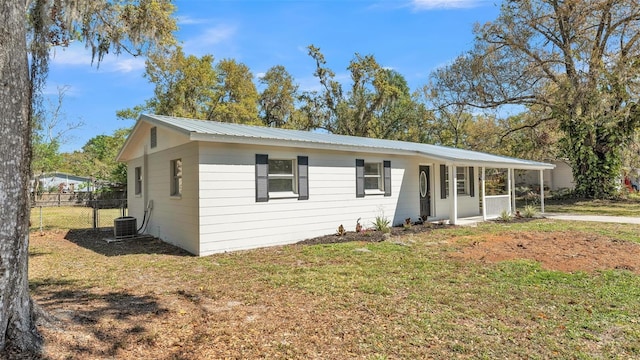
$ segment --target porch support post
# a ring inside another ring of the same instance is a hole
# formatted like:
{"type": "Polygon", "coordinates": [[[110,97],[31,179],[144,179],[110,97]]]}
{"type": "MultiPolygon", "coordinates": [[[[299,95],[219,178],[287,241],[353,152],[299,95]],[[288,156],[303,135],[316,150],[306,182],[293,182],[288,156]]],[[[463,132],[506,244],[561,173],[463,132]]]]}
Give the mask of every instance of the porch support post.
{"type": "Polygon", "coordinates": [[[544,213],[545,211],[544,206],[545,208],[544,199],[544,170],[540,169],[542,170],[539,170],[540,190],[540,199],[541,209],[541,213],[544,213]]]}
{"type": "Polygon", "coordinates": [[[483,221],[487,221],[486,200],[486,189],[485,176],[486,170],[485,172],[485,168],[483,165],[481,172],[481,185],[482,189],[481,191],[482,207],[482,211],[483,221]]]}
{"type": "Polygon", "coordinates": [[[457,180],[457,175],[456,166],[452,165],[448,166],[449,177],[450,181],[449,182],[450,206],[449,223],[453,225],[457,223],[457,180]]]}
{"type": "Polygon", "coordinates": [[[512,169],[508,168],[507,169],[507,192],[509,195],[508,209],[507,209],[509,214],[513,214],[514,212],[514,208],[512,202],[514,201],[514,197],[512,187],[512,169]]]}
{"type": "Polygon", "coordinates": [[[509,169],[510,190],[510,196],[511,204],[510,213],[515,215],[516,211],[516,203],[515,182],[515,169],[509,169]]]}

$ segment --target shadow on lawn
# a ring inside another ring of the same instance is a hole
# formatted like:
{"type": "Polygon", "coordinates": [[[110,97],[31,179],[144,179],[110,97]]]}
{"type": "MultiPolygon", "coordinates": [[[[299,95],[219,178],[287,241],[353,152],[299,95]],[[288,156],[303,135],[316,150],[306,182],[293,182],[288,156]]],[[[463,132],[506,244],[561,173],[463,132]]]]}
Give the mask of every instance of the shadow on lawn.
{"type": "Polygon", "coordinates": [[[192,256],[191,254],[182,249],[152,237],[146,237],[126,239],[114,242],[107,242],[106,239],[114,237],[110,233],[88,229],[79,229],[75,230],[69,230],[64,239],[71,241],[77,245],[105,256],[116,256],[136,254],[160,254],[180,256],[192,256]]]}
{"type": "Polygon", "coordinates": [[[30,281],[30,290],[37,303],[45,312],[38,326],[45,329],[45,337],[49,342],[57,344],[56,351],[65,352],[69,359],[80,355],[84,358],[100,358],[117,356],[119,350],[132,344],[141,344],[147,340],[149,330],[144,325],[149,323],[148,319],[166,314],[170,311],[161,307],[155,297],[147,295],[134,295],[125,291],[101,293],[82,288],[72,281],[48,278],[30,281]]]}

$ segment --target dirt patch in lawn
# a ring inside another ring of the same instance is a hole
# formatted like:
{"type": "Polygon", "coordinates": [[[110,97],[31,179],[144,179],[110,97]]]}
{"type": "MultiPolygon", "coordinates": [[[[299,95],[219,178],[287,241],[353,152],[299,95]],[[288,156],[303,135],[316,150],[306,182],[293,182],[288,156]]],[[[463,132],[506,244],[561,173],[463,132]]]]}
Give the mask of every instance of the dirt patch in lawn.
{"type": "Polygon", "coordinates": [[[458,259],[473,260],[491,263],[509,260],[526,259],[539,262],[544,269],[571,272],[583,271],[590,272],[601,270],[620,269],[640,273],[640,244],[613,239],[604,236],[579,232],[541,232],[530,231],[526,232],[508,232],[497,234],[485,234],[474,236],[468,236],[456,239],[455,244],[461,248],[450,256],[458,259]]]}

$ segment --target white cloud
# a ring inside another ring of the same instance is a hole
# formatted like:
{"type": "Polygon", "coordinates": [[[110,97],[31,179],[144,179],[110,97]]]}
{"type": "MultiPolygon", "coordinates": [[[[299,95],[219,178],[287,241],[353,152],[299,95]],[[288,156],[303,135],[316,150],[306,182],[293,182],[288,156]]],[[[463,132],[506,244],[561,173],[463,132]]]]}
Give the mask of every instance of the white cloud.
{"type": "Polygon", "coordinates": [[[73,44],[66,48],[56,48],[52,50],[50,63],[54,66],[69,67],[81,67],[98,69],[103,72],[128,73],[133,72],[137,72],[145,69],[145,59],[142,57],[134,57],[126,53],[122,53],[118,56],[110,54],[106,54],[100,63],[97,62],[97,58],[92,61],[91,50],[86,48],[80,44],[73,44]]]}
{"type": "Polygon", "coordinates": [[[190,25],[206,23],[209,21],[205,19],[194,18],[189,16],[177,16],[176,19],[178,25],[190,25]]]}
{"type": "Polygon", "coordinates": [[[416,10],[446,9],[465,8],[469,8],[481,6],[487,0],[411,0],[411,6],[416,10]]]}
{"type": "Polygon", "coordinates": [[[107,66],[115,72],[124,73],[136,72],[141,71],[145,69],[145,59],[141,57],[130,57],[126,58],[116,57],[112,57],[105,60],[101,66],[107,66]]]}
{"type": "Polygon", "coordinates": [[[300,92],[301,91],[318,91],[318,92],[322,90],[322,87],[319,82],[317,78],[313,76],[304,76],[306,77],[302,77],[296,78],[296,84],[298,84],[300,92]]]}
{"type": "Polygon", "coordinates": [[[81,93],[80,89],[78,87],[69,85],[68,84],[54,83],[47,82],[43,90],[43,95],[48,96],[58,96],[63,89],[65,97],[75,97],[81,93]]]}
{"type": "Polygon", "coordinates": [[[213,45],[217,45],[225,42],[233,38],[237,32],[237,27],[229,24],[223,24],[211,28],[205,29],[198,35],[184,42],[183,47],[185,49],[185,53],[192,54],[197,54],[202,52],[202,50],[213,45]]]}
{"type": "Polygon", "coordinates": [[[90,50],[86,49],[82,46],[78,46],[73,44],[68,47],[64,48],[53,48],[51,52],[51,58],[50,62],[54,65],[69,66],[83,65],[83,66],[91,64],[91,54],[90,50]]]}

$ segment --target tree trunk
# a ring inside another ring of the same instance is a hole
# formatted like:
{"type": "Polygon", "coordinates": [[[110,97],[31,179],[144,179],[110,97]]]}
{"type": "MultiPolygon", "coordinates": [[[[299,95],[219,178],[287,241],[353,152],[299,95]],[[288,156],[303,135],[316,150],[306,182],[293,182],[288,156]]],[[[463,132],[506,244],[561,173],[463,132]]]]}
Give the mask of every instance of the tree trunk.
{"type": "Polygon", "coordinates": [[[0,46],[0,164],[2,168],[0,172],[0,357],[13,357],[8,353],[33,353],[39,351],[42,342],[35,327],[34,312],[29,293],[28,279],[29,198],[28,193],[30,166],[30,121],[31,89],[28,68],[26,36],[26,6],[24,0],[7,0],[0,3],[0,46]]]}

